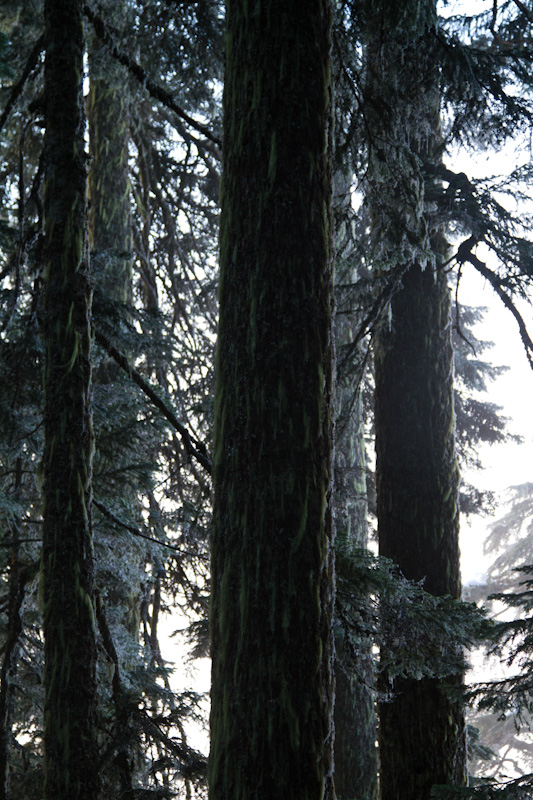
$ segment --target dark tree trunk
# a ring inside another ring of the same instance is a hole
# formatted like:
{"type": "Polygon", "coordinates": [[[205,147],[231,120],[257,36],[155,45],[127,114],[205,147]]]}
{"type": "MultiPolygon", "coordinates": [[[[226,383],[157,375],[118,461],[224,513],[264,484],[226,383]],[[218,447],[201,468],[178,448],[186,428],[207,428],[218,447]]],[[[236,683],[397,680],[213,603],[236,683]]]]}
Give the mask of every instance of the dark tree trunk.
{"type": "Polygon", "coordinates": [[[90,518],[91,504],[91,461],[93,444],[90,401],[90,295],[86,241],[86,158],[84,150],[84,120],[82,87],[84,50],[82,4],[76,0],[47,0],[45,7],[46,43],[45,87],[45,235],[45,418],[43,568],[44,593],[45,683],[44,731],[45,753],[45,798],[51,800],[96,799],[98,795],[98,766],[95,733],[96,701],[96,646],[94,612],[93,560],[90,518]]]}
{"type": "MultiPolygon", "coordinates": [[[[377,512],[380,553],[396,562],[407,579],[424,580],[424,588],[433,595],[460,598],[458,530],[458,469],[456,461],[453,398],[453,355],[451,341],[450,302],[445,269],[447,246],[441,225],[426,197],[428,174],[441,157],[439,74],[433,58],[434,29],[436,17],[434,0],[428,0],[412,8],[383,0],[373,15],[368,47],[370,119],[374,136],[370,150],[369,197],[375,243],[383,278],[397,281],[399,286],[375,337],[375,400],[377,512]]],[[[466,768],[464,719],[461,704],[449,698],[444,685],[462,681],[462,675],[451,675],[441,680],[394,680],[392,702],[380,704],[380,776],[382,800],[427,800],[434,784],[465,784],[466,768]]]]}
{"type": "Polygon", "coordinates": [[[332,668],[333,552],[331,538],[331,307],[330,174],[328,148],[330,75],[329,56],[330,9],[327,0],[294,0],[278,5],[230,0],[227,5],[227,34],[221,247],[220,316],[215,407],[215,498],[212,567],[211,627],[213,667],[209,779],[211,800],[270,800],[274,797],[320,800],[332,797],[332,668]]]}
{"type": "MultiPolygon", "coordinates": [[[[458,472],[454,450],[454,422],[452,392],[453,356],[450,340],[450,300],[445,274],[413,265],[403,279],[403,287],[393,298],[390,324],[381,328],[375,347],[376,385],[377,502],[380,553],[396,562],[406,577],[417,581],[424,580],[424,588],[433,595],[460,597],[457,494],[458,472]]],[[[461,704],[450,699],[443,685],[460,681],[461,676],[451,676],[445,679],[394,680],[392,702],[380,704],[380,770],[383,800],[427,800],[432,784],[464,784],[466,771],[464,719],[461,704]]]]}

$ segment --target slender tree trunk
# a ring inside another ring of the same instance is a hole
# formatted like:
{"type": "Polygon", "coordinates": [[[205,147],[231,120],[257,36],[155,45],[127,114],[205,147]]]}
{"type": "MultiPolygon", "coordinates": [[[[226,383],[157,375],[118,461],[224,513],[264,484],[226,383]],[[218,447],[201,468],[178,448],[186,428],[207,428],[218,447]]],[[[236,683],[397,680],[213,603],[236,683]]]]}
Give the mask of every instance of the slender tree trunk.
{"type": "Polygon", "coordinates": [[[275,797],[315,800],[333,797],[332,752],[333,647],[331,629],[334,573],[330,510],[332,385],[330,191],[328,147],[329,103],[329,3],[325,0],[292,0],[280,5],[229,0],[227,10],[224,162],[222,200],[220,316],[215,405],[215,497],[212,566],[211,628],[213,667],[209,779],[211,800],[271,800],[275,797]]]}
{"type": "MultiPolygon", "coordinates": [[[[432,56],[433,29],[436,23],[435,2],[427,0],[413,9],[384,0],[376,11],[368,50],[369,82],[373,124],[369,189],[374,235],[384,277],[399,279],[399,288],[375,337],[375,401],[377,510],[380,553],[396,562],[407,579],[424,580],[424,588],[433,595],[460,598],[458,530],[458,470],[456,461],[453,398],[453,355],[451,341],[450,302],[445,270],[447,243],[426,199],[426,168],[440,159],[441,136],[438,72],[432,56]]],[[[462,675],[452,675],[440,680],[395,680],[391,687],[392,701],[380,704],[380,776],[382,800],[427,800],[433,784],[464,784],[466,777],[465,726],[461,704],[449,697],[444,684],[461,683],[462,675]]]]}
{"type": "MultiPolygon", "coordinates": [[[[131,303],[133,296],[131,208],[128,153],[130,133],[129,127],[130,117],[128,76],[123,67],[114,61],[106,45],[93,35],[89,57],[90,88],[87,102],[90,166],[88,178],[89,211],[88,220],[89,245],[94,266],[99,262],[98,277],[103,294],[116,302],[131,303]]],[[[131,722],[131,702],[127,701],[121,680],[113,680],[113,698],[115,706],[114,736],[117,742],[111,769],[106,770],[106,788],[124,800],[134,797],[135,772],[139,761],[139,737],[131,722]]],[[[109,602],[119,604],[118,612],[126,629],[136,640],[139,635],[139,622],[140,586],[133,584],[127,597],[120,596],[109,602]]],[[[111,386],[119,377],[119,368],[112,359],[108,358],[100,362],[94,378],[95,385],[111,386]]],[[[118,29],[126,25],[127,11],[124,1],[106,0],[106,20],[118,29]]],[[[124,487],[122,498],[135,507],[137,501],[133,487],[124,487]]],[[[134,551],[131,558],[141,554],[134,551]]]]}
{"type": "MultiPolygon", "coordinates": [[[[132,278],[132,250],[131,207],[128,156],[130,112],[129,107],[130,100],[127,75],[123,67],[114,62],[107,48],[94,36],[89,60],[90,88],[87,104],[90,136],[89,141],[90,165],[88,189],[90,206],[89,217],[89,242],[93,258],[106,258],[106,268],[102,276],[104,287],[115,299],[130,303],[133,295],[132,278]]],[[[124,2],[114,1],[108,4],[106,19],[118,27],[124,25],[127,12],[124,2]]]]}
{"type": "MultiPolygon", "coordinates": [[[[337,636],[336,643],[335,679],[335,787],[339,800],[375,800],[378,796],[378,763],[376,743],[377,735],[373,661],[370,641],[360,643],[356,669],[346,648],[343,636],[337,636]]],[[[355,558],[355,548],[366,549],[368,545],[366,470],[362,400],[360,392],[354,400],[354,387],[345,385],[338,393],[338,399],[345,402],[344,414],[338,419],[335,455],[335,483],[336,513],[336,529],[339,545],[355,558]]]]}
{"type": "Polygon", "coordinates": [[[86,241],[86,158],[84,150],[84,122],[82,86],[84,49],[82,5],[78,0],[47,0],[45,4],[46,46],[45,85],[45,235],[45,420],[43,566],[44,596],[45,674],[44,740],[45,744],[45,799],[50,800],[95,800],[98,796],[98,767],[95,731],[96,705],[96,644],[94,614],[93,557],[90,519],[91,503],[91,461],[93,444],[90,399],[90,295],[86,241]]]}
{"type": "MultiPolygon", "coordinates": [[[[9,576],[9,589],[7,615],[8,624],[5,640],[2,648],[3,658],[0,673],[0,800],[10,800],[10,775],[13,734],[12,726],[14,697],[13,692],[13,683],[16,673],[20,638],[23,628],[23,607],[27,567],[25,571],[21,565],[19,535],[19,520],[15,519],[9,524],[7,536],[12,540],[9,576]]],[[[20,458],[16,458],[14,494],[16,499],[19,499],[22,467],[20,458]]]]}
{"type": "MultiPolygon", "coordinates": [[[[335,325],[335,338],[337,355],[334,500],[335,504],[336,548],[340,548],[347,557],[357,558],[356,551],[368,548],[368,513],[363,402],[360,380],[363,366],[358,364],[359,352],[346,359],[345,351],[351,352],[357,318],[351,294],[337,289],[335,325]]],[[[376,698],[371,640],[358,642],[358,660],[356,666],[341,624],[337,624],[335,675],[335,708],[334,712],[335,732],[335,788],[339,800],[377,800],[378,792],[377,722],[375,704],[376,698]]],[[[343,225],[339,225],[336,240],[336,283],[347,285],[355,283],[357,277],[353,264],[355,260],[351,242],[342,238],[343,225]]],[[[335,178],[334,206],[343,222],[350,216],[350,184],[338,173],[335,178]]]]}

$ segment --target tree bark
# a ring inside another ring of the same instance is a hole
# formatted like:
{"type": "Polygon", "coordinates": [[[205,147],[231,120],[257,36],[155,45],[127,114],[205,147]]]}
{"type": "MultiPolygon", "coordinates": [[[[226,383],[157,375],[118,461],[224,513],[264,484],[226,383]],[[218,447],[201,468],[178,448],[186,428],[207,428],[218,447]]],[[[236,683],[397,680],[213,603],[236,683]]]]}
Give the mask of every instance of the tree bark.
{"type": "MultiPolygon", "coordinates": [[[[335,675],[335,708],[334,712],[335,732],[335,788],[339,800],[378,800],[378,767],[375,677],[371,641],[361,641],[358,645],[358,658],[356,668],[346,645],[344,633],[336,636],[335,675]]],[[[344,414],[337,418],[335,457],[335,513],[337,544],[348,554],[357,559],[355,550],[368,548],[368,518],[362,397],[359,392],[354,402],[354,387],[345,385],[337,394],[339,401],[345,400],[344,414]]]]}
{"type": "MultiPolygon", "coordinates": [[[[387,324],[381,328],[375,347],[376,387],[377,508],[380,553],[397,563],[405,577],[417,581],[423,580],[426,591],[438,596],[460,597],[457,490],[458,472],[454,450],[454,422],[452,393],[453,357],[450,340],[450,303],[445,273],[435,273],[428,267],[424,272],[416,263],[406,272],[401,290],[393,297],[390,331],[387,324]]],[[[392,687],[392,701],[380,704],[380,771],[383,800],[427,800],[432,784],[464,785],[466,776],[464,719],[461,704],[449,697],[444,685],[460,682],[462,676],[450,676],[445,679],[396,679],[392,687]]]]}
{"type": "MultiPolygon", "coordinates": [[[[133,298],[132,242],[129,170],[130,101],[127,71],[112,58],[107,45],[93,34],[89,56],[89,71],[90,85],[87,103],[90,167],[88,177],[89,212],[88,217],[88,239],[94,270],[99,261],[98,277],[100,292],[115,302],[131,303],[133,298]]],[[[119,733],[112,765],[101,778],[105,790],[125,800],[129,800],[134,796],[135,768],[139,761],[139,740],[131,722],[131,705],[126,702],[121,684],[119,680],[113,682],[113,695],[116,716],[114,727],[119,733]]],[[[132,584],[127,595],[117,594],[113,587],[107,594],[105,603],[115,605],[115,613],[131,636],[137,639],[139,635],[139,621],[140,585],[132,584]]],[[[119,367],[111,357],[102,359],[95,370],[94,386],[112,386],[120,375],[119,367]]],[[[106,18],[117,30],[126,25],[127,11],[124,1],[106,0],[106,18]]],[[[136,500],[133,486],[122,487],[121,498],[135,507],[136,500]]],[[[116,467],[120,468],[124,453],[120,450],[116,467]]],[[[131,558],[140,557],[140,553],[133,549],[131,558]]]]}
{"type": "Polygon", "coordinates": [[[215,403],[214,506],[211,625],[213,667],[209,779],[211,800],[269,800],[276,796],[312,800],[333,797],[332,766],[333,643],[331,629],[334,571],[330,508],[332,387],[330,179],[328,132],[330,83],[329,44],[330,9],[327,0],[291,0],[279,6],[230,0],[227,5],[225,120],[221,236],[220,314],[215,403]]]}
{"type": "MultiPolygon", "coordinates": [[[[369,197],[375,247],[382,278],[400,282],[374,339],[377,516],[380,554],[394,560],[407,579],[424,582],[424,588],[433,595],[460,598],[458,527],[458,470],[455,453],[455,425],[453,405],[453,354],[451,342],[450,302],[445,269],[447,246],[441,225],[426,197],[428,167],[441,159],[439,78],[432,47],[436,13],[434,0],[428,0],[412,9],[384,0],[373,16],[368,52],[368,93],[373,135],[370,152],[369,197]]],[[[461,703],[450,698],[445,685],[462,682],[462,675],[450,675],[444,679],[394,680],[391,701],[380,704],[380,776],[382,800],[427,800],[434,784],[464,785],[466,779],[465,726],[461,703]]]]}
{"type": "Polygon", "coordinates": [[[45,798],[49,800],[97,799],[98,793],[98,766],[95,730],[96,712],[96,644],[94,610],[94,576],[91,525],[91,464],[93,443],[90,400],[91,382],[90,286],[86,241],[86,158],[84,150],[84,120],[82,87],[84,47],[82,5],[78,0],[45,0],[46,61],[45,66],[45,313],[44,328],[45,350],[45,418],[43,563],[45,662],[44,688],[45,798]]]}

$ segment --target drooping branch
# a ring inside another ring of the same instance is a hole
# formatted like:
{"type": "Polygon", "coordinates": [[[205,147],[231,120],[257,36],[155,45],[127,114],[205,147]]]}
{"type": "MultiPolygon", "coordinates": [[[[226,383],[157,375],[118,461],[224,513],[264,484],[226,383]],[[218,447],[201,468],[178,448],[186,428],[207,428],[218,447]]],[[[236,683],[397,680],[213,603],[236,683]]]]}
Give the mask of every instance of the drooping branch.
{"type": "Polygon", "coordinates": [[[95,337],[97,342],[131,378],[150,399],[181,437],[187,454],[197,460],[210,475],[211,473],[211,463],[204,444],[192,437],[188,430],[178,419],[173,411],[132,365],[124,355],[114,347],[104,334],[96,330],[95,337]]]}
{"type": "Polygon", "coordinates": [[[135,61],[117,47],[110,32],[103,19],[92,10],[89,5],[84,4],[84,13],[92,24],[97,35],[109,48],[112,56],[128,70],[146,89],[150,95],[172,111],[189,125],[219,147],[223,144],[220,139],[216,136],[205,126],[193,118],[178,105],[168,91],[150,79],[144,69],[135,61]]]}
{"type": "Polygon", "coordinates": [[[193,553],[184,550],[174,545],[164,542],[141,531],[136,527],[124,522],[114,514],[101,502],[93,498],[93,504],[104,516],[116,525],[136,536],[144,539],[181,554],[198,558],[202,558],[201,554],[193,553]]]}
{"type": "Polygon", "coordinates": [[[472,236],[461,244],[456,255],[456,259],[460,264],[466,262],[470,263],[490,284],[497,295],[516,320],[529,363],[533,370],[533,341],[530,336],[522,316],[512,300],[502,287],[501,280],[498,275],[489,268],[472,252],[472,248],[479,243],[476,236],[472,236]]]}
{"type": "MultiPolygon", "coordinates": [[[[100,592],[96,593],[96,615],[103,645],[107,655],[114,667],[112,680],[113,696],[115,702],[118,706],[123,697],[124,690],[120,672],[120,667],[118,654],[116,649],[111,631],[109,627],[105,613],[104,604],[100,592]]],[[[98,508],[100,504],[95,503],[98,508]]]]}
{"type": "Polygon", "coordinates": [[[394,294],[401,284],[401,281],[410,264],[404,264],[388,277],[386,284],[374,301],[369,311],[363,319],[343,357],[342,365],[353,357],[360,344],[367,335],[372,334],[377,324],[381,318],[394,294]]]}

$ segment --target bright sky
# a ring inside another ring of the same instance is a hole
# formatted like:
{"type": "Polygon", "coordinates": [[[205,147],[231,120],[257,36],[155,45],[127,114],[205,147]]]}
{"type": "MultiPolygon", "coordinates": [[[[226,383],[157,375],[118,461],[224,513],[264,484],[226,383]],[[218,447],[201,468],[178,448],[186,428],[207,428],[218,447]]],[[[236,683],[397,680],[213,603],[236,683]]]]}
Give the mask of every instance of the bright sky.
{"type": "MultiPolygon", "coordinates": [[[[489,309],[483,322],[474,329],[478,338],[494,342],[494,347],[483,356],[497,365],[507,365],[510,369],[489,386],[488,399],[503,407],[504,415],[510,418],[509,430],[522,436],[525,441],[521,444],[484,445],[480,449],[480,455],[484,468],[481,474],[474,474],[471,479],[478,485],[501,492],[510,486],[533,481],[533,416],[532,409],[533,387],[533,371],[529,364],[520,338],[515,320],[483,278],[477,274],[465,274],[460,296],[465,304],[485,306],[489,309]]],[[[480,580],[485,566],[482,550],[482,541],[487,527],[494,518],[486,517],[474,520],[471,525],[462,522],[461,542],[463,583],[480,580]]],[[[521,311],[529,331],[533,337],[533,306],[522,306],[521,311]]]]}

